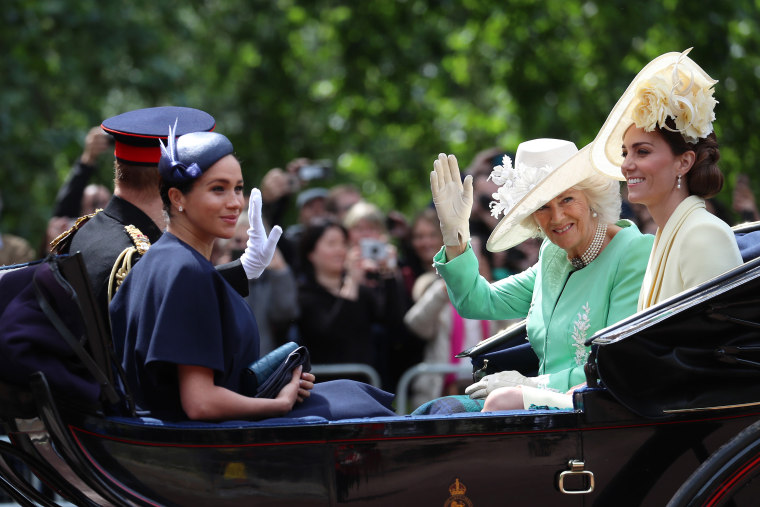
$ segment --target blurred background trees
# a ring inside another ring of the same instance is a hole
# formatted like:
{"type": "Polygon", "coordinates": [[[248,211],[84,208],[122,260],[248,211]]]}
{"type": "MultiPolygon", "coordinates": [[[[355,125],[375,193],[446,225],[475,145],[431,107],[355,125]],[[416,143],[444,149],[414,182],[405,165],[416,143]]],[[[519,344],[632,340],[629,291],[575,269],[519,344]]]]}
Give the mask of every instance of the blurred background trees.
{"type": "MultiPolygon", "coordinates": [[[[717,130],[727,184],[720,197],[727,204],[738,173],[748,173],[754,186],[758,180],[760,104],[760,14],[754,1],[610,0],[513,0],[498,2],[479,0],[389,0],[375,1],[217,0],[100,2],[93,0],[7,0],[2,8],[0,123],[0,188],[4,201],[0,228],[38,243],[50,214],[55,194],[74,160],[80,155],[87,130],[107,117],[135,108],[173,104],[201,108],[216,116],[218,131],[229,135],[241,160],[247,187],[258,184],[266,171],[299,156],[332,160],[336,171],[330,183],[353,182],[377,205],[409,214],[429,201],[428,175],[437,152],[456,153],[463,168],[483,148],[498,145],[512,152],[521,140],[542,136],[572,139],[579,147],[591,141],[619,96],[642,65],[661,53],[694,47],[691,56],[717,80],[717,130]]],[[[109,186],[113,174],[109,156],[104,158],[96,180],[109,186]]]]}

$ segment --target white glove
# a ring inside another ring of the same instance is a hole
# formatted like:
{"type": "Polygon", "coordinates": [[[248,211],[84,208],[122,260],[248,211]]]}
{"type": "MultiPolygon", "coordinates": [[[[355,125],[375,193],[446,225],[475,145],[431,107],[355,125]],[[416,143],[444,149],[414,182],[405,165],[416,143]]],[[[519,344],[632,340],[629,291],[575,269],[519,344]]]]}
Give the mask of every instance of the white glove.
{"type": "Polygon", "coordinates": [[[504,387],[514,387],[520,385],[540,388],[545,387],[549,379],[549,375],[542,375],[535,377],[525,377],[517,371],[502,371],[484,377],[478,382],[469,386],[465,390],[465,394],[469,395],[471,399],[477,399],[486,398],[490,393],[499,388],[504,387]]]}
{"type": "Polygon", "coordinates": [[[246,248],[240,259],[248,279],[254,279],[259,277],[270,263],[274,255],[277,243],[282,233],[281,226],[274,226],[267,238],[262,218],[262,200],[260,190],[254,187],[251,192],[248,211],[249,225],[246,248]]]}
{"type": "Polygon", "coordinates": [[[433,200],[440,222],[444,245],[449,246],[456,246],[467,243],[470,237],[469,222],[473,201],[473,188],[471,175],[466,176],[463,183],[461,179],[457,161],[454,155],[445,156],[442,152],[434,163],[434,169],[431,173],[430,178],[433,200]]]}

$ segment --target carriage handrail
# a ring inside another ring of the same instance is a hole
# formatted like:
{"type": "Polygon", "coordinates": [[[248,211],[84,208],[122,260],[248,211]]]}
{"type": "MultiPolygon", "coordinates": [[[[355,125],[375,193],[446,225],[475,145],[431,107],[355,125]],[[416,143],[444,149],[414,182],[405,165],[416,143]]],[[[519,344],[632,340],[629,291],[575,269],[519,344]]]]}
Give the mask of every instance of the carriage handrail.
{"type": "Polygon", "coordinates": [[[343,375],[348,376],[359,375],[367,379],[368,383],[375,387],[380,388],[382,384],[379,373],[370,365],[363,363],[326,363],[322,364],[311,364],[311,373],[315,375],[319,382],[319,375],[343,375]]]}
{"type": "Polygon", "coordinates": [[[412,380],[419,375],[428,374],[446,374],[451,373],[464,374],[468,376],[472,374],[472,366],[468,363],[443,363],[423,362],[415,365],[406,370],[402,375],[397,385],[396,394],[396,412],[399,414],[405,413],[406,406],[408,397],[407,393],[412,380]]]}

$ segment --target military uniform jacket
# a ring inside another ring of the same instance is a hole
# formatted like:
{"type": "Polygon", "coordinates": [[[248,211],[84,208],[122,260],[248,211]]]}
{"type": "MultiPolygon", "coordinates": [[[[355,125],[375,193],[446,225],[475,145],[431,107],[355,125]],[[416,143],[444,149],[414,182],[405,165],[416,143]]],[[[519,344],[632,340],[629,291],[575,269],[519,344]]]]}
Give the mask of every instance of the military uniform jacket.
{"type": "Polygon", "coordinates": [[[154,222],[141,210],[126,200],[113,196],[105,209],[94,216],[78,230],[74,234],[68,249],[71,253],[80,252],[103,317],[108,315],[108,281],[115,262],[122,251],[134,245],[131,238],[125,230],[125,225],[132,225],[139,229],[152,243],[159,239],[162,232],[154,222]]]}
{"type": "MultiPolygon", "coordinates": [[[[114,264],[121,253],[127,248],[135,245],[125,229],[126,225],[133,225],[153,244],[161,237],[162,231],[143,211],[129,202],[117,196],[113,196],[104,210],[95,215],[75,232],[68,249],[71,253],[80,251],[103,316],[108,316],[108,283],[114,264]]],[[[216,268],[241,296],[247,296],[248,292],[247,278],[239,260],[216,268]]]]}
{"type": "Polygon", "coordinates": [[[641,234],[633,222],[622,220],[616,224],[623,227],[595,260],[581,270],[575,270],[567,259],[566,252],[546,239],[542,245],[537,264],[523,272],[491,284],[478,274],[477,260],[470,246],[464,254],[444,263],[445,248],[435,256],[435,266],[446,282],[451,301],[463,317],[474,319],[505,319],[527,317],[526,323],[528,338],[539,359],[539,374],[549,374],[548,387],[563,392],[585,381],[584,366],[590,349],[583,343],[597,331],[635,313],[639,293],[654,236],[641,234]]]}

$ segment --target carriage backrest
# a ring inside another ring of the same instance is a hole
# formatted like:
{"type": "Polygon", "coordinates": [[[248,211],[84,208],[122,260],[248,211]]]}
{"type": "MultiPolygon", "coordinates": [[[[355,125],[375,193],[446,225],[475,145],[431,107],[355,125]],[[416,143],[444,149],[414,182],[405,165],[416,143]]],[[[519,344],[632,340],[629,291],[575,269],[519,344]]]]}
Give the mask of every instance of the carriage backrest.
{"type": "Polygon", "coordinates": [[[121,393],[121,383],[115,374],[110,336],[97,306],[80,254],[52,256],[43,261],[15,269],[0,278],[0,291],[3,295],[0,308],[0,379],[19,385],[25,385],[31,375],[39,371],[44,373],[55,391],[71,399],[97,405],[104,402],[109,407],[128,406],[122,402],[128,398],[121,393]]]}

